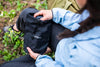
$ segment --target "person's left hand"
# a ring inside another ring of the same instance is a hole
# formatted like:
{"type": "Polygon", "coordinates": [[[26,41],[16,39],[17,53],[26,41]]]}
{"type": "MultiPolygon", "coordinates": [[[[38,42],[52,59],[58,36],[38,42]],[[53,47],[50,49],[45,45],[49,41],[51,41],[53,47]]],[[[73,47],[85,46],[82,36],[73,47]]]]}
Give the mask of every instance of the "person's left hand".
{"type": "Polygon", "coordinates": [[[29,53],[30,57],[31,56],[35,61],[36,59],[40,54],[33,52],[28,46],[27,49],[29,53]]]}

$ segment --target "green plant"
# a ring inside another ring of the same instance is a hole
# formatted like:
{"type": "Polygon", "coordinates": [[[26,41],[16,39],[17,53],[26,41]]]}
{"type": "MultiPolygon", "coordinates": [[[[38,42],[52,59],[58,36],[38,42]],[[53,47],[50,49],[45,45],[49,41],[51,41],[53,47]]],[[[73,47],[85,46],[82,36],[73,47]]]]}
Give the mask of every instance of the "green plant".
{"type": "Polygon", "coordinates": [[[26,55],[25,51],[23,49],[23,45],[24,41],[23,40],[19,38],[19,36],[23,36],[24,34],[19,32],[13,31],[12,31],[10,27],[9,31],[11,32],[6,32],[3,37],[3,43],[5,47],[5,49],[1,51],[0,52],[1,55],[3,55],[3,59],[6,61],[9,61],[14,59],[23,55],[26,55]]]}
{"type": "MultiPolygon", "coordinates": [[[[10,21],[11,22],[14,18],[16,15],[16,11],[13,9],[8,12],[6,11],[2,11],[0,15],[0,17],[10,18],[9,22],[10,21]]],[[[6,21],[6,20],[5,19],[5,21],[6,21]]]]}
{"type": "Polygon", "coordinates": [[[0,17],[9,17],[11,19],[15,17],[16,16],[16,12],[13,8],[12,10],[9,11],[11,12],[3,11],[1,12],[0,17]]]}
{"type": "Polygon", "coordinates": [[[14,18],[16,15],[16,11],[14,9],[10,10],[10,12],[8,14],[8,15],[10,18],[14,18]]]}
{"type": "Polygon", "coordinates": [[[3,10],[3,7],[0,1],[0,11],[3,10]]]}
{"type": "Polygon", "coordinates": [[[47,8],[47,4],[46,0],[43,0],[42,2],[39,0],[37,0],[35,4],[32,4],[36,7],[35,8],[39,10],[39,8],[49,9],[47,8]]]}
{"type": "Polygon", "coordinates": [[[9,13],[6,11],[1,11],[0,17],[8,17],[6,15],[9,13]]]}
{"type": "Polygon", "coordinates": [[[12,0],[8,0],[11,5],[13,4],[13,1],[12,0]]]}
{"type": "Polygon", "coordinates": [[[16,1],[17,5],[17,11],[23,10],[22,9],[23,7],[27,5],[27,3],[20,3],[20,1],[16,1]]]}
{"type": "Polygon", "coordinates": [[[52,58],[53,58],[54,60],[55,56],[53,51],[52,53],[45,54],[48,55],[52,58]]]}
{"type": "Polygon", "coordinates": [[[1,28],[0,30],[0,34],[2,32],[1,28]]]}
{"type": "Polygon", "coordinates": [[[42,4],[41,5],[42,8],[47,9],[48,9],[47,4],[47,0],[44,0],[42,4]]]}
{"type": "Polygon", "coordinates": [[[40,5],[41,7],[40,0],[37,0],[36,3],[32,4],[34,5],[36,9],[39,9],[40,5]]]}

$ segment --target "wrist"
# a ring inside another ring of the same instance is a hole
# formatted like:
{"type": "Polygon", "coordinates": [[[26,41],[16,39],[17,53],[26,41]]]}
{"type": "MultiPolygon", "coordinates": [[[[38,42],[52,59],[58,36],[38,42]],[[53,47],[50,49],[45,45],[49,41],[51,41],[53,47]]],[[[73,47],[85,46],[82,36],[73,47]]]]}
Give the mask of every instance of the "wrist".
{"type": "Polygon", "coordinates": [[[53,10],[51,10],[52,20],[53,18],[53,10]]]}
{"type": "Polygon", "coordinates": [[[35,60],[41,55],[39,54],[36,58],[35,60]]]}
{"type": "Polygon", "coordinates": [[[31,58],[35,59],[34,60],[38,59],[36,58],[41,54],[37,54],[31,58]]]}

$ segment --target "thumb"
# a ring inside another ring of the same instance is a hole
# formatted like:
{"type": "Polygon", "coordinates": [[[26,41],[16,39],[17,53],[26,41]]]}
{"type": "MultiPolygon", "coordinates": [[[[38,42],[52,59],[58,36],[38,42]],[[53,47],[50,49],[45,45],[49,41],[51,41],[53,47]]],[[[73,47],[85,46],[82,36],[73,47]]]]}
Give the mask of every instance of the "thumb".
{"type": "Polygon", "coordinates": [[[36,17],[40,15],[43,15],[43,10],[40,11],[34,14],[34,17],[36,17]]]}
{"type": "Polygon", "coordinates": [[[27,48],[27,49],[29,53],[30,56],[35,60],[36,60],[36,58],[41,54],[35,53],[28,47],[27,48]]]}
{"type": "Polygon", "coordinates": [[[29,54],[33,54],[34,53],[28,46],[27,49],[29,53],[29,54]]]}

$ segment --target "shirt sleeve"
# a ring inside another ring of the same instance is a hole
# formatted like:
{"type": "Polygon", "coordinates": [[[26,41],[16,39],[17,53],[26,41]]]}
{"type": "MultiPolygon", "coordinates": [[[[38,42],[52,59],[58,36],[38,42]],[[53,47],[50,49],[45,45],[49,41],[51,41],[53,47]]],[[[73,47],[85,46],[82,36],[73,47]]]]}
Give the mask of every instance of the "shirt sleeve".
{"type": "Polygon", "coordinates": [[[89,15],[87,11],[84,11],[83,14],[74,13],[68,10],[63,9],[59,8],[53,8],[52,10],[53,16],[53,20],[55,23],[59,23],[60,24],[66,28],[71,29],[69,30],[74,31],[80,27],[79,23],[87,18],[89,15]],[[84,16],[84,14],[85,14],[85,15],[84,16]]]}
{"type": "Polygon", "coordinates": [[[36,67],[64,67],[64,66],[61,62],[55,61],[50,57],[46,55],[41,55],[39,56],[38,56],[35,63],[36,65],[36,67]]]}

